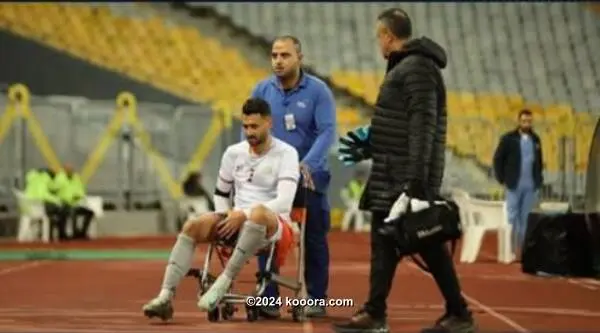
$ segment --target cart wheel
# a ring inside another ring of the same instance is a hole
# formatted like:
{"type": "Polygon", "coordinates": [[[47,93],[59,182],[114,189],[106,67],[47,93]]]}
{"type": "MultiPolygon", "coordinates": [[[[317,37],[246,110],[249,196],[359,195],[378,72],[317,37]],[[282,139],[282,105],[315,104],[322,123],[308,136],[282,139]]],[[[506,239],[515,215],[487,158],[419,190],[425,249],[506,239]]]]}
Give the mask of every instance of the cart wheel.
{"type": "Polygon", "coordinates": [[[232,304],[228,303],[224,305],[221,310],[221,318],[224,320],[228,320],[232,318],[235,312],[235,308],[232,304]]]}
{"type": "Polygon", "coordinates": [[[254,307],[247,306],[246,308],[247,320],[249,322],[253,322],[257,320],[258,318],[258,308],[254,307]]]}
{"type": "Polygon", "coordinates": [[[213,310],[209,312],[208,313],[208,318],[209,322],[218,322],[219,318],[219,309],[218,307],[213,310]]]}
{"type": "Polygon", "coordinates": [[[305,310],[304,306],[294,306],[292,310],[292,318],[294,322],[304,322],[306,319],[305,310]]]}

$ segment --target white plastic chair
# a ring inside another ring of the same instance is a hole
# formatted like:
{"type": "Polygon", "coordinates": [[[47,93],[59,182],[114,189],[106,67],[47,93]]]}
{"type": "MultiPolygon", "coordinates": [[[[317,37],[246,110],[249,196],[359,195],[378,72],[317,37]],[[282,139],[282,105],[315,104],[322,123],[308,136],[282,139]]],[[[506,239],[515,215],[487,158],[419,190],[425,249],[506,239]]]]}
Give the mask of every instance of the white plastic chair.
{"type": "Polygon", "coordinates": [[[460,258],[460,262],[465,262],[466,258],[469,253],[469,246],[472,244],[466,240],[471,220],[469,210],[469,202],[470,198],[469,193],[465,191],[460,189],[452,189],[452,198],[458,206],[460,211],[460,215],[463,232],[462,244],[460,258]]]}
{"type": "Polygon", "coordinates": [[[348,231],[351,223],[354,219],[354,232],[362,232],[367,231],[369,226],[365,225],[365,217],[364,213],[359,208],[359,200],[353,199],[349,196],[347,191],[342,190],[340,195],[342,200],[346,207],[343,218],[342,217],[341,230],[344,231],[348,231]]]}
{"type": "Polygon", "coordinates": [[[461,225],[465,231],[469,221],[468,207],[468,203],[470,198],[468,192],[460,189],[452,189],[452,198],[459,207],[460,211],[461,225]]]}
{"type": "Polygon", "coordinates": [[[41,240],[46,243],[50,243],[50,221],[45,211],[44,205],[42,201],[28,198],[20,191],[16,189],[12,189],[18,203],[20,216],[17,238],[17,242],[27,242],[36,240],[38,232],[34,226],[36,222],[41,230],[41,240]]]}
{"type": "Polygon", "coordinates": [[[466,220],[463,223],[464,230],[460,260],[462,263],[471,263],[475,262],[480,250],[484,235],[488,231],[497,231],[498,239],[498,261],[502,263],[511,263],[515,257],[511,247],[511,236],[512,228],[508,221],[506,211],[506,205],[504,201],[490,201],[471,198],[465,191],[456,190],[454,196],[461,210],[465,214],[460,217],[466,220]]]}
{"type": "Polygon", "coordinates": [[[103,208],[103,198],[99,196],[87,196],[79,202],[78,206],[85,208],[93,212],[94,218],[91,222],[89,232],[89,237],[93,239],[93,238],[97,238],[98,233],[98,229],[97,220],[102,217],[104,213],[103,208]]]}

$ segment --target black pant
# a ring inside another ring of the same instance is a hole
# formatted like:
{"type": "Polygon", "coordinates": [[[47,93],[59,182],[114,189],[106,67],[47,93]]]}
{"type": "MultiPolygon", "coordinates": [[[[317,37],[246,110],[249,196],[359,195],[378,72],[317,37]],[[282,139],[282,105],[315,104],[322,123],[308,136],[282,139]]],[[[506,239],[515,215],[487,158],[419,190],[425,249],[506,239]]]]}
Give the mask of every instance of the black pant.
{"type": "MultiPolygon", "coordinates": [[[[373,212],[371,235],[371,258],[370,281],[369,297],[364,309],[373,317],[379,319],[385,319],[387,307],[386,302],[390,292],[397,265],[401,259],[397,255],[394,241],[382,235],[378,231],[387,215],[377,212],[373,212]]],[[[441,245],[425,249],[419,253],[431,272],[446,302],[446,312],[459,316],[465,315],[467,311],[466,302],[462,296],[459,283],[453,263],[446,246],[441,245]]]]}
{"type": "Polygon", "coordinates": [[[50,221],[50,238],[54,240],[54,230],[56,229],[58,232],[58,236],[59,240],[65,240],[69,238],[66,232],[67,221],[69,216],[70,208],[66,205],[48,202],[44,203],[46,213],[50,221]]]}
{"type": "Polygon", "coordinates": [[[95,214],[90,210],[84,207],[74,207],[72,215],[72,222],[73,238],[78,239],[83,239],[88,238],[88,230],[92,220],[95,214]],[[79,222],[81,216],[81,225],[79,222]]]}

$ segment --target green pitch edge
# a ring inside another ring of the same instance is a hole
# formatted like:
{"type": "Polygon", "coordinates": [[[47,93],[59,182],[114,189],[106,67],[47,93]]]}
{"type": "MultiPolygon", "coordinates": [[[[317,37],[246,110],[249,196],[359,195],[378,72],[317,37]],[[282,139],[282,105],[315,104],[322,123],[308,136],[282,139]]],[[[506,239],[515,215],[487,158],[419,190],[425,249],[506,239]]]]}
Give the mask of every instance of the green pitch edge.
{"type": "Polygon", "coordinates": [[[30,249],[32,250],[4,250],[0,251],[0,261],[12,261],[35,260],[166,260],[169,256],[169,252],[164,250],[42,250],[30,249]]]}

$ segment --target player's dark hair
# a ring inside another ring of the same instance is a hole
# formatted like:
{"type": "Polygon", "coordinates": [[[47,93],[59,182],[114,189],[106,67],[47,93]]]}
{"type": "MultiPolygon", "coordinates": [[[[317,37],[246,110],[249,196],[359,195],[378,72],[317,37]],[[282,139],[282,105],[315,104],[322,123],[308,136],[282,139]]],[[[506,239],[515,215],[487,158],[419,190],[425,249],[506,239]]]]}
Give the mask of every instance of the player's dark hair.
{"type": "Polygon", "coordinates": [[[267,116],[271,116],[271,112],[270,105],[264,100],[260,98],[249,98],[244,104],[242,108],[242,114],[247,115],[258,114],[264,117],[267,116]]]}
{"type": "Polygon", "coordinates": [[[412,37],[412,24],[410,19],[407,13],[403,10],[399,8],[391,8],[384,11],[378,16],[378,20],[382,22],[391,32],[394,36],[400,39],[406,39],[412,37]]]}
{"type": "Polygon", "coordinates": [[[273,44],[278,41],[291,40],[297,52],[300,53],[302,52],[302,45],[300,41],[296,36],[290,35],[282,35],[277,37],[273,40],[273,44]]]}
{"type": "Polygon", "coordinates": [[[528,116],[532,116],[532,112],[528,109],[523,109],[519,111],[518,115],[518,119],[519,119],[524,115],[528,116]]]}

